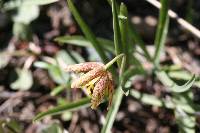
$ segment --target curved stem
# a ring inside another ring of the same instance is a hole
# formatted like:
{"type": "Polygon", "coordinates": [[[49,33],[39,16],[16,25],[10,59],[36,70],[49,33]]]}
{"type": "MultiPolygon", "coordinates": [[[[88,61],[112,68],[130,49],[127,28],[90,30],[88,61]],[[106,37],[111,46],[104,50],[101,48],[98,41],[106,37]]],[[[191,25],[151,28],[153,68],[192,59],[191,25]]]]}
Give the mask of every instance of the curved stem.
{"type": "Polygon", "coordinates": [[[105,69],[107,69],[112,65],[119,59],[125,56],[125,54],[121,54],[117,56],[105,65],[105,69]]]}

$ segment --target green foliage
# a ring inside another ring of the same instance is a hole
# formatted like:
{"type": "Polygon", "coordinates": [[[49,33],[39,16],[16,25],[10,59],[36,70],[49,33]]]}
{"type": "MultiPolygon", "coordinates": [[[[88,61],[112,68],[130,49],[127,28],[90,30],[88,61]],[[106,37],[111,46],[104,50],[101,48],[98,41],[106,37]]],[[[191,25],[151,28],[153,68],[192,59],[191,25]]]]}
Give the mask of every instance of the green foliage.
{"type": "Polygon", "coordinates": [[[42,68],[48,70],[50,76],[56,83],[60,84],[64,84],[64,85],[68,83],[70,79],[70,77],[69,73],[65,73],[63,69],[61,68],[64,67],[59,65],[62,65],[58,63],[64,63],[64,65],[70,64],[74,64],[84,62],[84,59],[77,53],[73,51],[67,52],[63,50],[61,50],[56,54],[55,58],[50,58],[51,62],[51,63],[46,62],[42,61],[38,61],[34,63],[34,66],[40,68],[42,68]]]}
{"type": "Polygon", "coordinates": [[[49,110],[46,112],[39,113],[34,119],[33,121],[37,121],[48,115],[56,115],[62,113],[66,111],[69,111],[78,110],[78,109],[90,106],[90,99],[88,98],[84,98],[80,100],[75,102],[71,102],[64,105],[61,105],[49,110]]]}
{"type": "MultiPolygon", "coordinates": [[[[172,66],[167,67],[159,64],[161,51],[163,53],[165,40],[166,40],[169,22],[168,11],[168,0],[161,0],[161,8],[159,12],[159,21],[156,33],[155,42],[155,53],[152,59],[141,36],[137,33],[135,29],[131,24],[128,18],[128,12],[126,6],[122,3],[119,7],[116,0],[108,0],[109,4],[111,5],[113,18],[113,23],[114,41],[96,37],[80,15],[73,3],[72,0],[67,0],[68,6],[76,21],[80,27],[85,37],[81,36],[65,36],[56,38],[55,40],[60,43],[76,45],[88,48],[93,47],[99,55],[104,63],[108,63],[108,58],[106,52],[113,53],[116,57],[113,59],[124,57],[123,59],[117,62],[120,71],[117,77],[117,68],[112,67],[112,72],[116,81],[117,88],[115,92],[113,102],[107,114],[105,122],[103,125],[101,132],[104,133],[110,132],[120,105],[124,94],[128,95],[129,94],[142,103],[155,106],[172,109],[173,110],[181,131],[182,130],[186,132],[193,132],[195,124],[195,113],[200,107],[193,102],[193,96],[190,88],[194,85],[199,86],[199,81],[197,81],[196,76],[182,70],[176,71],[171,69],[172,66]],[[142,53],[146,59],[154,66],[152,70],[150,70],[163,85],[171,92],[170,99],[160,98],[150,94],[146,94],[135,90],[130,90],[130,86],[127,87],[126,84],[130,84],[136,75],[146,76],[149,72],[143,68],[142,63],[134,55],[135,50],[134,49],[137,44],[142,49],[142,53]],[[179,80],[187,81],[184,85],[179,85],[174,81],[179,80]],[[137,43],[133,46],[130,40],[134,40],[137,43]],[[189,127],[185,126],[189,124],[189,127]]],[[[71,80],[63,78],[65,73],[60,68],[60,59],[67,64],[73,64],[85,61],[76,55],[78,53],[60,51],[56,56],[53,63],[45,62],[36,62],[35,66],[47,69],[54,80],[59,84],[50,94],[54,96],[64,90],[67,82],[71,80]],[[55,77],[59,77],[59,79],[55,79],[55,77]],[[60,80],[64,80],[61,83],[60,80]]],[[[85,98],[79,101],[68,103],[61,105],[42,113],[40,113],[35,117],[34,121],[39,120],[48,115],[52,115],[59,114],[64,112],[71,113],[71,110],[76,110],[90,105],[90,98],[85,98]]],[[[113,62],[107,65],[107,67],[112,66],[113,62]]]]}
{"type": "Polygon", "coordinates": [[[68,6],[73,15],[80,27],[82,31],[86,37],[92,44],[93,46],[96,50],[100,56],[104,63],[108,62],[108,60],[105,53],[99,43],[92,31],[90,29],[81,17],[78,12],[71,0],[67,0],[68,6]]]}
{"type": "Polygon", "coordinates": [[[48,125],[42,129],[41,133],[63,133],[63,129],[60,124],[56,123],[51,123],[53,124],[48,125]]]}
{"type": "Polygon", "coordinates": [[[193,75],[189,81],[183,85],[181,86],[177,85],[174,81],[170,79],[168,75],[163,71],[159,72],[156,73],[158,78],[159,78],[162,83],[172,91],[176,93],[179,93],[184,92],[189,90],[187,89],[190,89],[194,83],[195,79],[195,75],[193,75]]]}
{"type": "MultiPolygon", "coordinates": [[[[114,0],[112,0],[112,7],[113,23],[114,39],[115,50],[115,54],[118,55],[122,53],[123,49],[122,43],[120,30],[119,23],[118,13],[117,8],[116,1],[114,0]]],[[[121,62],[118,62],[118,66],[120,63],[121,62]]]]}
{"type": "Polygon", "coordinates": [[[118,21],[119,21],[120,30],[121,38],[121,42],[123,53],[125,53],[126,57],[126,62],[127,60],[126,65],[130,64],[129,63],[129,53],[130,55],[129,51],[132,52],[129,42],[128,26],[128,12],[126,6],[122,3],[121,2],[120,8],[119,17],[118,15],[119,19],[118,21]]]}
{"type": "Polygon", "coordinates": [[[30,24],[32,21],[38,18],[40,10],[39,7],[40,5],[44,5],[48,4],[59,1],[57,0],[11,0],[6,2],[5,2],[0,6],[2,6],[1,10],[6,11],[14,11],[17,13],[15,14],[11,14],[13,22],[14,22],[13,31],[14,36],[18,39],[21,40],[32,40],[32,32],[30,24]]]}
{"type": "Polygon", "coordinates": [[[33,84],[33,80],[31,71],[30,71],[26,69],[18,69],[20,68],[16,69],[17,75],[18,76],[17,80],[13,82],[10,86],[13,90],[20,90],[24,91],[29,89],[31,88],[33,84]]]}
{"type": "MultiPolygon", "coordinates": [[[[70,44],[78,46],[87,47],[93,47],[92,43],[84,37],[82,36],[73,35],[75,36],[68,36],[58,37],[54,40],[62,44],[64,43],[65,44],[70,44]]],[[[112,41],[110,40],[109,40],[102,38],[97,37],[98,42],[102,45],[103,49],[104,49],[114,54],[114,45],[112,41]]]]}
{"type": "Polygon", "coordinates": [[[157,28],[155,42],[154,42],[156,49],[154,57],[154,62],[156,66],[158,66],[161,53],[162,52],[163,52],[164,45],[166,38],[168,30],[169,21],[168,10],[168,0],[161,0],[161,6],[162,4],[159,14],[159,23],[157,28]]]}
{"type": "Polygon", "coordinates": [[[0,122],[0,133],[18,133],[22,132],[22,128],[19,122],[15,120],[8,120],[10,119],[6,120],[1,119],[0,122]]]}

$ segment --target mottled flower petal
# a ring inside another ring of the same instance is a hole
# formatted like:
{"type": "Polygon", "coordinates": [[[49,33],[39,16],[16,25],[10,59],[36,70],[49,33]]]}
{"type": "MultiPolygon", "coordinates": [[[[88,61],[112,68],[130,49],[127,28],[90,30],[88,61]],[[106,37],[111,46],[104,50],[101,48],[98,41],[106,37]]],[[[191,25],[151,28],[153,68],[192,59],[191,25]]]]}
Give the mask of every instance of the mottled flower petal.
{"type": "Polygon", "coordinates": [[[109,80],[108,86],[107,90],[108,88],[107,92],[108,90],[109,103],[107,110],[108,109],[111,107],[112,103],[113,95],[114,89],[114,85],[112,80],[109,80]]]}
{"type": "Polygon", "coordinates": [[[107,75],[103,76],[102,76],[98,82],[97,82],[93,91],[91,102],[92,105],[91,106],[92,109],[96,109],[99,104],[101,103],[104,98],[106,88],[108,87],[108,83],[109,79],[107,75]]]}
{"type": "Polygon", "coordinates": [[[82,87],[87,84],[87,83],[95,78],[96,78],[104,74],[106,73],[104,72],[106,72],[104,67],[102,66],[98,67],[97,67],[90,71],[85,74],[79,78],[74,81],[73,82],[71,85],[72,88],[78,88],[82,87]]]}
{"type": "Polygon", "coordinates": [[[85,62],[87,63],[83,63],[72,65],[68,65],[65,69],[65,71],[70,72],[71,71],[76,72],[80,73],[78,72],[87,72],[97,67],[104,66],[104,64],[99,62],[85,62]]]}

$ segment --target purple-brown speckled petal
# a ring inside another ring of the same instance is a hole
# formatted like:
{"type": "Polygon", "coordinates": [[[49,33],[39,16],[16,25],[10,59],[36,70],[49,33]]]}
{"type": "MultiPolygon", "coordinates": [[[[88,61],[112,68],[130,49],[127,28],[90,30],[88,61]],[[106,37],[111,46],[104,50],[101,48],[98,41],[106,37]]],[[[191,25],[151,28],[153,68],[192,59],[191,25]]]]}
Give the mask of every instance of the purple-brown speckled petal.
{"type": "Polygon", "coordinates": [[[87,72],[91,70],[92,70],[97,67],[104,66],[104,64],[99,62],[85,62],[87,63],[83,63],[72,65],[68,65],[64,70],[68,72],[70,72],[70,71],[79,73],[80,72],[87,72]]]}
{"type": "Polygon", "coordinates": [[[99,104],[101,103],[104,98],[105,93],[107,86],[108,88],[108,83],[109,79],[106,73],[105,75],[104,75],[100,78],[99,82],[97,82],[93,91],[91,102],[92,105],[91,106],[92,109],[96,109],[99,104]]]}
{"type": "Polygon", "coordinates": [[[106,73],[105,68],[102,66],[98,67],[97,67],[90,71],[85,74],[79,78],[73,81],[71,85],[71,88],[79,88],[83,86],[89,82],[89,81],[93,80],[93,79],[98,77],[106,73]]]}
{"type": "Polygon", "coordinates": [[[114,85],[112,80],[109,80],[108,86],[107,90],[108,88],[108,99],[109,97],[108,101],[109,99],[109,104],[107,108],[107,110],[111,107],[112,103],[113,96],[114,90],[114,85]]]}

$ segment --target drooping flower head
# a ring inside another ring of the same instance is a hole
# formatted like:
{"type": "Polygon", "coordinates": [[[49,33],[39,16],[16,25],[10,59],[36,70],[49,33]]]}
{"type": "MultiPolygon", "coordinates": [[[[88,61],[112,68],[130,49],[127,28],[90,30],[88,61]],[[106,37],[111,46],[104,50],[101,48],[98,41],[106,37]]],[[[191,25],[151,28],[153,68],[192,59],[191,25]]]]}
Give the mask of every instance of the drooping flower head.
{"type": "Polygon", "coordinates": [[[85,62],[87,63],[83,63],[72,65],[70,65],[65,68],[65,71],[70,72],[70,71],[79,73],[81,72],[85,73],[83,75],[73,81],[71,85],[71,88],[81,88],[86,89],[87,94],[91,97],[91,107],[92,109],[96,109],[98,106],[103,100],[106,95],[108,95],[109,99],[109,106],[111,105],[113,93],[114,86],[113,85],[113,81],[111,73],[107,71],[104,64],[95,62],[85,62]]]}

